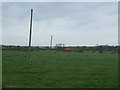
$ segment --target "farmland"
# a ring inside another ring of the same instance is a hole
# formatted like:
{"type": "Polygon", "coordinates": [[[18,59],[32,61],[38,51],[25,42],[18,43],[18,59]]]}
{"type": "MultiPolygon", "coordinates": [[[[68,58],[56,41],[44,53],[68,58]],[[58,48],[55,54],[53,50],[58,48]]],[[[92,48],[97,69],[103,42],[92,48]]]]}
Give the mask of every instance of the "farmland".
{"type": "Polygon", "coordinates": [[[32,51],[30,54],[30,59],[28,59],[28,52],[26,51],[21,51],[3,50],[2,55],[3,75],[2,79],[3,84],[3,88],[59,88],[108,88],[117,88],[118,86],[118,57],[117,53],[112,53],[109,51],[107,51],[101,54],[98,52],[90,52],[85,51],[84,53],[76,52],[68,52],[54,51],[46,50],[32,51]]]}

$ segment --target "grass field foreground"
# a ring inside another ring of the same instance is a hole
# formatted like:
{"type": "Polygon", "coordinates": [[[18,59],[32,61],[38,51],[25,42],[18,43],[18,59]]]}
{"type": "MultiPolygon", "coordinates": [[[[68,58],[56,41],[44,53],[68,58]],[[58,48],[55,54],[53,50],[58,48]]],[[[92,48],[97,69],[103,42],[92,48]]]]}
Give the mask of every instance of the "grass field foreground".
{"type": "Polygon", "coordinates": [[[72,53],[67,52],[47,51],[32,51],[30,55],[31,59],[29,59],[25,56],[28,56],[28,52],[24,51],[9,51],[5,50],[2,54],[3,75],[2,81],[3,83],[3,88],[45,88],[51,87],[54,88],[58,87],[61,88],[117,88],[118,86],[118,57],[117,53],[111,54],[111,52],[105,52],[101,54],[97,52],[93,53],[94,52],[86,52],[82,53],[70,52],[72,53]]]}

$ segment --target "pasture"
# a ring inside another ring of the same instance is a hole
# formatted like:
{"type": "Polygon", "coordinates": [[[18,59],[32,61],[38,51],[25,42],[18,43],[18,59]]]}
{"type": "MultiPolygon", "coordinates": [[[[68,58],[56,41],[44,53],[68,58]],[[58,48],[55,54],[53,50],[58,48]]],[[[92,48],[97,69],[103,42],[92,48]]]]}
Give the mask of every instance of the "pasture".
{"type": "Polygon", "coordinates": [[[45,50],[33,51],[29,54],[31,59],[29,59],[25,56],[29,56],[27,51],[17,51],[7,50],[3,50],[2,55],[2,62],[3,68],[2,83],[3,88],[117,88],[118,86],[118,55],[117,53],[105,52],[101,54],[97,52],[86,52],[82,53],[76,52],[65,52],[53,51],[45,50]]]}

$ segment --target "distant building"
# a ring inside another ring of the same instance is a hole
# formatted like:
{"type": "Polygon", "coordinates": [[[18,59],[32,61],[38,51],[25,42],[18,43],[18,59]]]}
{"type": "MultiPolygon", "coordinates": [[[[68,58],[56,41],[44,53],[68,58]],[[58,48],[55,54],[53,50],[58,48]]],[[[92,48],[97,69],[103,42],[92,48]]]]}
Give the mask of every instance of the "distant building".
{"type": "Polygon", "coordinates": [[[67,52],[71,52],[71,49],[69,48],[64,48],[64,51],[67,52]]]}

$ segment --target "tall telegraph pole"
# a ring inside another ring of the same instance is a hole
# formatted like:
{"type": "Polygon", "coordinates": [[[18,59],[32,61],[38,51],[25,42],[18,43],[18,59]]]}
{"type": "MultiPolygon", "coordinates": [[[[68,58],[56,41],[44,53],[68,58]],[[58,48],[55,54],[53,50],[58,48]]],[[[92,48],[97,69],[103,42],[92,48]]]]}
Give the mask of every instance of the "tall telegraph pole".
{"type": "Polygon", "coordinates": [[[30,28],[29,41],[29,49],[31,52],[31,40],[32,28],[32,19],[33,13],[33,9],[31,9],[31,13],[30,24],[30,28]]]}
{"type": "Polygon", "coordinates": [[[52,42],[53,36],[51,36],[50,48],[52,49],[52,42]]]}

